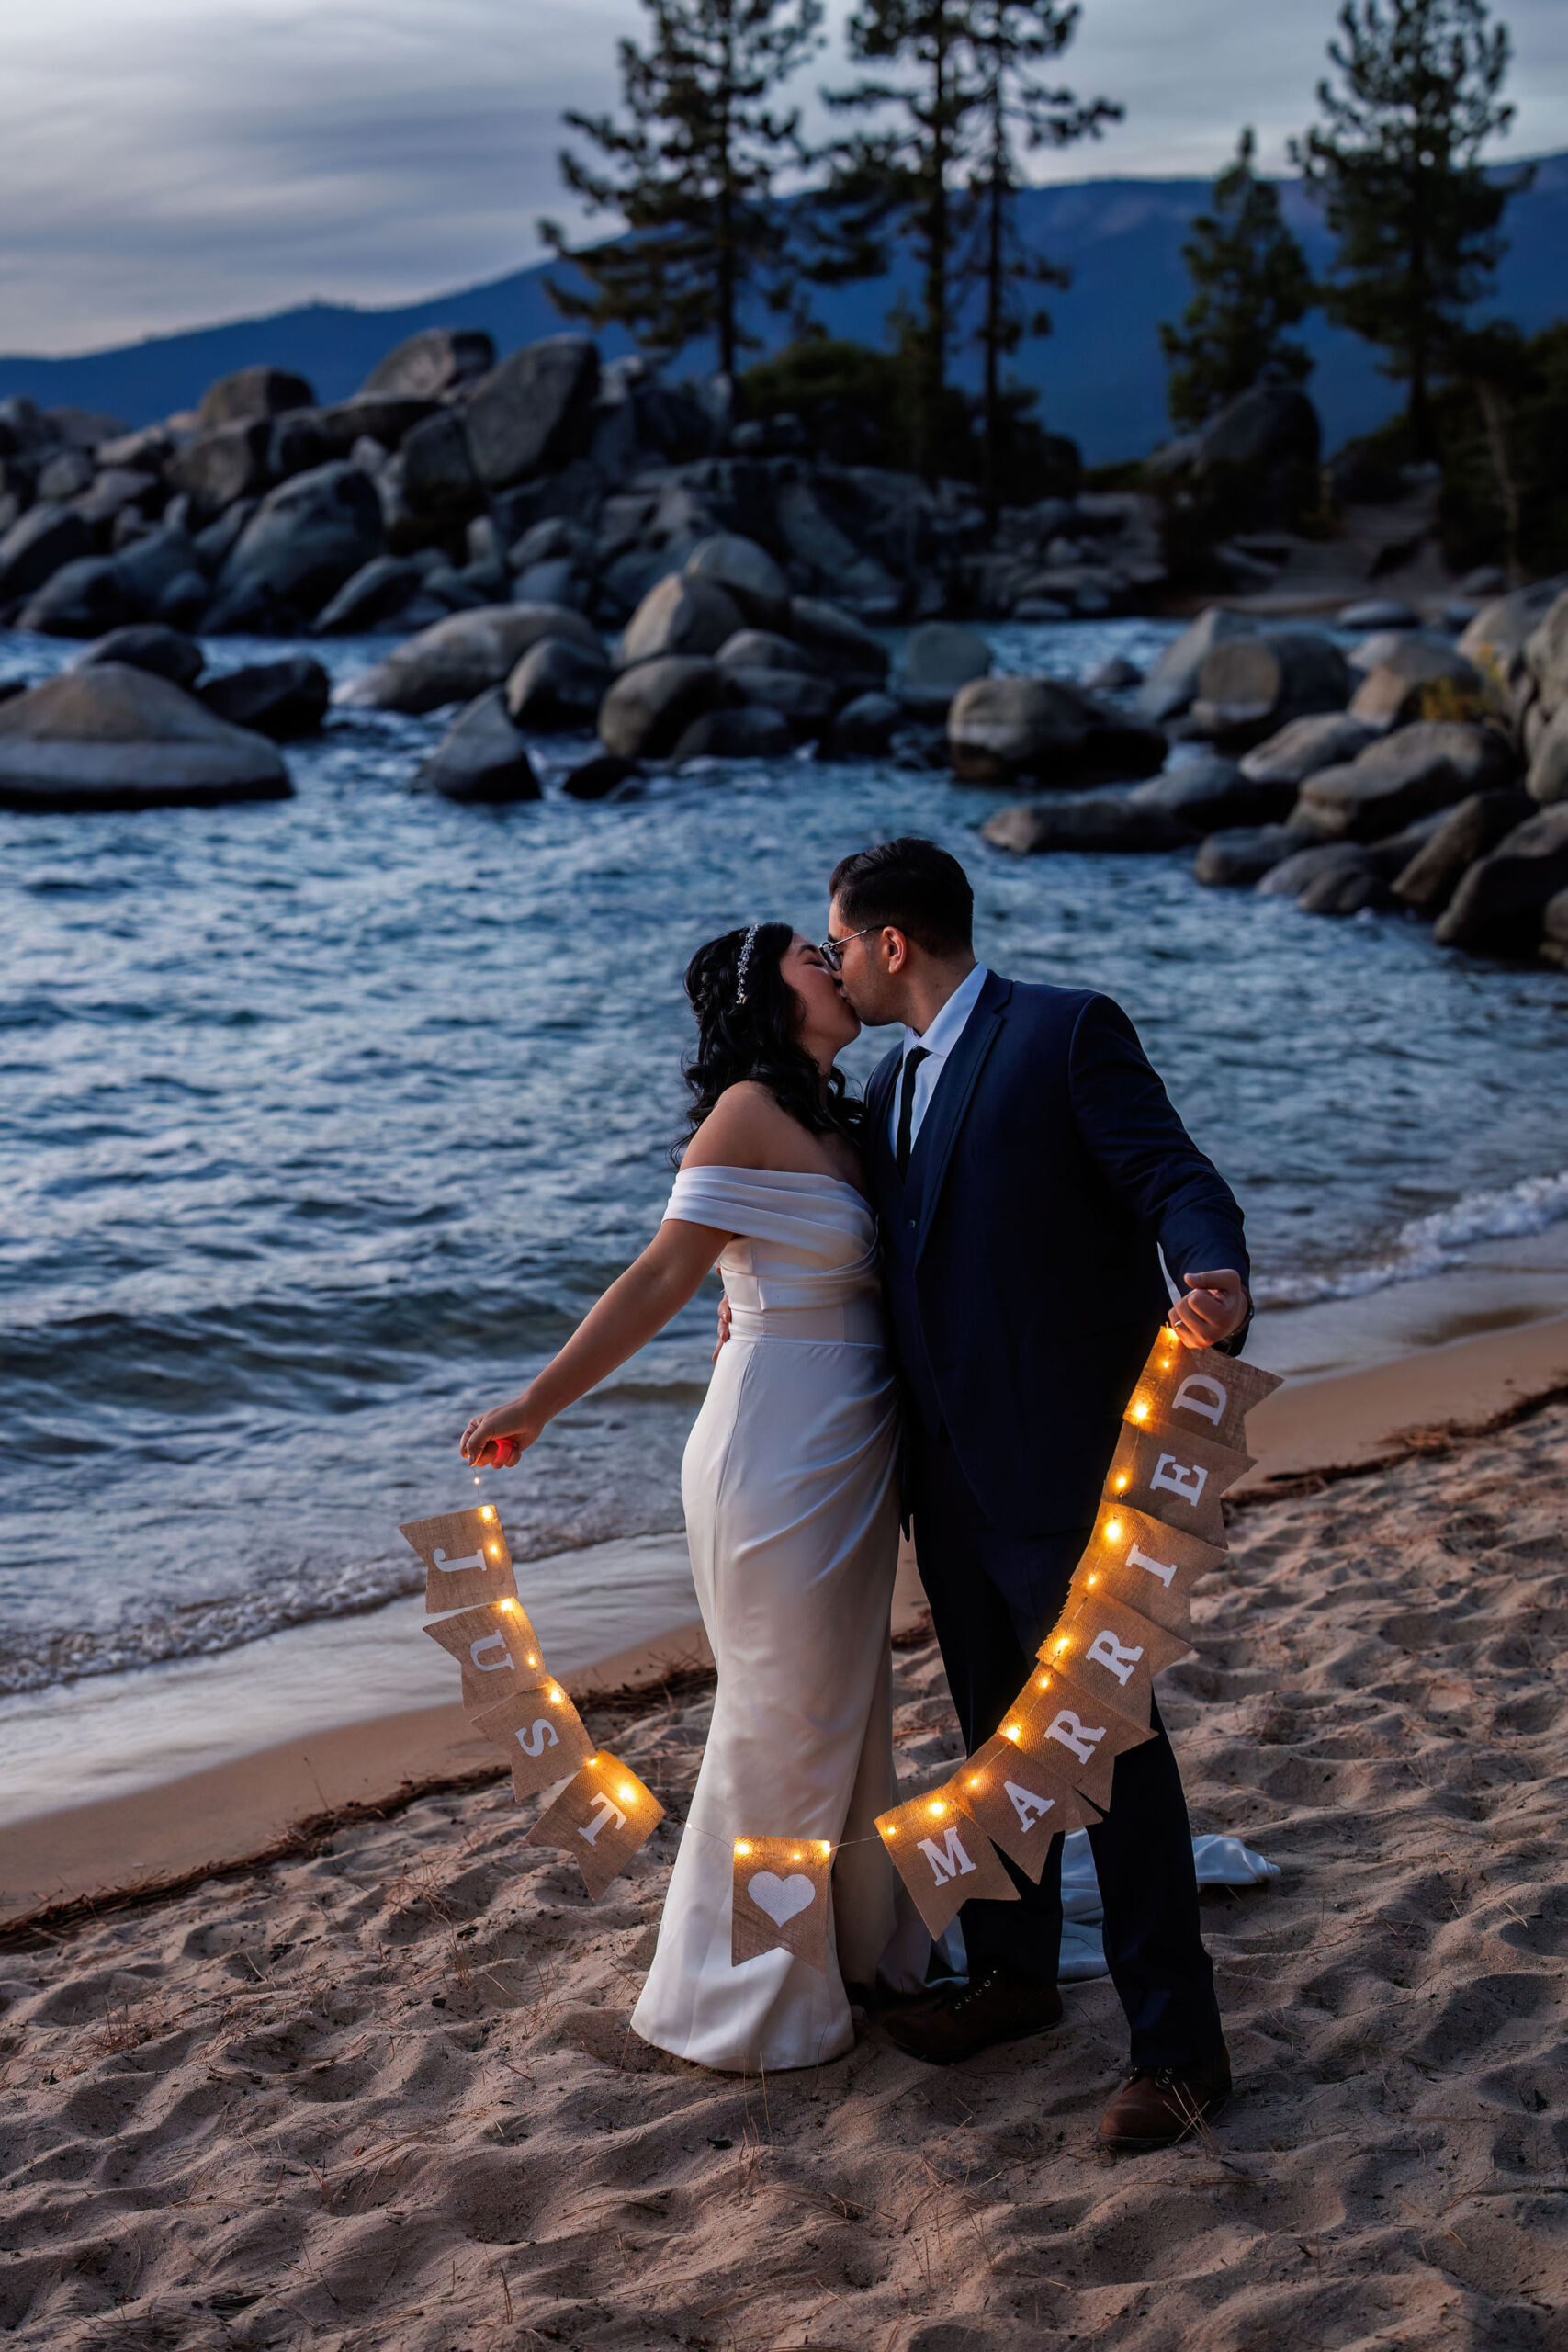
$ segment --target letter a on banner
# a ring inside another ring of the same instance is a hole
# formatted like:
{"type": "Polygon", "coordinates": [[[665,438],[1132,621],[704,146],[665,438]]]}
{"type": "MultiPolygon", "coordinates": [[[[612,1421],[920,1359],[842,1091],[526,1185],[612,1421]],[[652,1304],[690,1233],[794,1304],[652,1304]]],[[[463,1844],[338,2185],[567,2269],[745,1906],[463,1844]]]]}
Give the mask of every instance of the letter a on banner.
{"type": "Polygon", "coordinates": [[[1019,1900],[1018,1891],[984,1833],[965,1815],[952,1787],[946,1786],[876,1816],[876,1827],[932,1939],[942,1936],[963,1905],[972,1899],[1019,1900]]]}
{"type": "Polygon", "coordinates": [[[827,1969],[829,1891],[832,1848],[829,1840],[742,1838],[734,1841],[733,1859],[731,1964],[739,1966],[774,1948],[781,1949],[824,1974],[827,1969]]]}
{"type": "Polygon", "coordinates": [[[525,1844],[564,1849],[578,1863],[591,1899],[597,1901],[637,1853],[663,1817],[664,1809],[637,1776],[607,1751],[595,1751],[528,1832],[525,1844]]]}
{"type": "Polygon", "coordinates": [[[485,1505],[401,1525],[400,1531],[426,1566],[426,1613],[434,1615],[507,1598],[518,1599],[511,1555],[494,1505],[485,1505]]]}
{"type": "Polygon", "coordinates": [[[994,1844],[1038,1883],[1055,1836],[1095,1823],[1099,1816],[1062,1773],[1052,1770],[1036,1752],[1027,1753],[999,1734],[982,1745],[947,1784],[965,1814],[994,1844]]]}

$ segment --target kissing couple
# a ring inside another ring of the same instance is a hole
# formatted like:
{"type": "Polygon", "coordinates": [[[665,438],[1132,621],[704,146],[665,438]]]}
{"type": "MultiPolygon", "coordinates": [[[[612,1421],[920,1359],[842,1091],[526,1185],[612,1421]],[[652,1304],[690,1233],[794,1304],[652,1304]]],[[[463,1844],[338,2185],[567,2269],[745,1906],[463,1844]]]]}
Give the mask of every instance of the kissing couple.
{"type": "MultiPolygon", "coordinates": [[[[886,2003],[889,2038],[918,2059],[950,2064],[1057,2024],[1061,1838],[1036,1884],[1003,1856],[1019,1900],[970,1900],[959,1913],[967,1974],[927,1991],[931,1946],[874,1828],[894,1803],[889,1619],[901,1514],[908,1519],[962,1732],[971,1754],[997,1732],[1056,1618],[1089,1533],[1130,1391],[1163,1322],[1189,1347],[1237,1350],[1251,1317],[1241,1212],[1227,1185],[1187,1134],[1124,1012],[1094,990],[1010,981],[976,961],[972,891],[960,863],[930,841],[905,837],[844,858],[832,874],[827,939],[815,945],[783,922],[754,922],[702,946],[684,975],[698,1036],[689,1066],[691,1133],[659,1233],[518,1399],[470,1420],[460,1445],[470,1464],[511,1466],[555,1419],[654,1338],[718,1266],[726,1294],[714,1374],[683,1454],[682,1498],[697,1597],[718,1671],[711,1728],[634,2030],[659,2048],[720,2071],[809,2067],[852,2047],[852,2004],[886,2003]],[[833,1847],[827,1973],[777,1948],[732,1965],[732,1856],[738,1837],[824,1840],[833,1847]],[[836,1065],[864,1023],[903,1029],[858,1102],[836,1065]]],[[[1109,1811],[1089,1832],[1103,1904],[1106,1959],[1131,2030],[1131,2071],[1100,2125],[1105,2145],[1128,2151],[1169,2144],[1221,2106],[1231,2086],[1177,1764],[1156,1707],[1153,1737],[1117,1758],[1109,1811]]]]}

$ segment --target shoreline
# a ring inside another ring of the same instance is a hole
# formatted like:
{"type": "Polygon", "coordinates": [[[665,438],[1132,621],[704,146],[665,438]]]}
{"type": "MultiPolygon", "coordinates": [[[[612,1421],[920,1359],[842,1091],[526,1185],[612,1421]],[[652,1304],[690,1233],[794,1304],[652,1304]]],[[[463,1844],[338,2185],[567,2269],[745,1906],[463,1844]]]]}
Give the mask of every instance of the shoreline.
{"type": "MultiPolygon", "coordinates": [[[[377,1815],[441,1789],[476,1786],[505,1775],[494,1748],[474,1734],[458,1703],[412,1706],[325,1726],[118,1794],[34,1812],[0,1827],[0,1932],[114,1902],[146,1900],[299,1847],[344,1819],[377,1815]]],[[[1568,1312],[1549,1310],[1536,1318],[1330,1373],[1298,1374],[1257,1409],[1250,1432],[1257,1464],[1234,1491],[1245,1510],[1392,1461],[1442,1450],[1443,1439],[1500,1427],[1568,1388],[1568,1312]]],[[[604,1699],[711,1673],[712,1660],[700,1625],[689,1621],[561,1674],[575,1699],[604,1699]]],[[[912,1558],[905,1550],[895,1598],[895,1639],[920,1623],[924,1604],[912,1558]]],[[[1258,1360],[1278,1363],[1277,1316],[1259,1317],[1258,1360]]],[[[415,1629],[415,1604],[394,1604],[415,1629]]]]}

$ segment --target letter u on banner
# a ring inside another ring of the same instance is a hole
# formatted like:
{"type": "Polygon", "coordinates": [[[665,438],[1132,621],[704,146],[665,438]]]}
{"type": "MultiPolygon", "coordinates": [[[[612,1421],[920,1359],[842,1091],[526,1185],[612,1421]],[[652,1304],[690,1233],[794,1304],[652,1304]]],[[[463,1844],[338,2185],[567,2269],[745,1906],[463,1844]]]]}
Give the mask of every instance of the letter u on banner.
{"type": "Polygon", "coordinates": [[[458,1661],[462,1670],[462,1695],[464,1707],[471,1713],[495,1704],[522,1689],[538,1687],[548,1676],[536,1634],[519,1600],[506,1599],[463,1611],[426,1624],[426,1634],[458,1661]]]}
{"type": "Polygon", "coordinates": [[[912,1800],[875,1818],[886,1850],[933,1939],[940,1937],[965,1902],[972,1899],[1019,1900],[1019,1893],[986,1836],[962,1811],[953,1787],[945,1786],[924,1797],[912,1800]]]}
{"type": "Polygon", "coordinates": [[[665,1810],[637,1776],[607,1751],[596,1751],[528,1831],[525,1844],[565,1849],[579,1865],[591,1899],[597,1902],[650,1836],[665,1810]]]}

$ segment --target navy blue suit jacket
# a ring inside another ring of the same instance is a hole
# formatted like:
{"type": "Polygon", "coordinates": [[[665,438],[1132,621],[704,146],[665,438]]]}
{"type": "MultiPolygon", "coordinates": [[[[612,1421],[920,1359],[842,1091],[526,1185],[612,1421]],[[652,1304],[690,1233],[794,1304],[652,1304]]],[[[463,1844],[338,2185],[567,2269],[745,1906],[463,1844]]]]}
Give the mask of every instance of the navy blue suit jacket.
{"type": "Polygon", "coordinates": [[[1179,1284],[1183,1272],[1230,1267],[1249,1277],[1241,1211],[1221,1175],[1190,1138],[1124,1012],[1092,990],[1013,982],[991,973],[939,1079],[904,1180],[899,1179],[887,1134],[902,1044],[878,1064],[868,1087],[867,1162],[883,1236],[884,1282],[913,1442],[945,1424],[967,1482],[989,1520],[1017,1533],[1049,1533],[1092,1519],[1126,1399],[1170,1303],[1157,1252],[1179,1284]]]}

